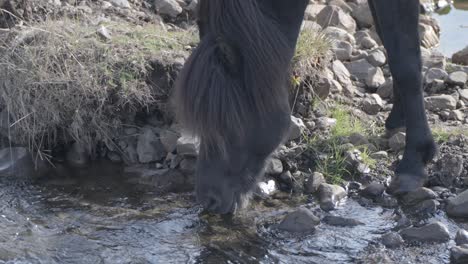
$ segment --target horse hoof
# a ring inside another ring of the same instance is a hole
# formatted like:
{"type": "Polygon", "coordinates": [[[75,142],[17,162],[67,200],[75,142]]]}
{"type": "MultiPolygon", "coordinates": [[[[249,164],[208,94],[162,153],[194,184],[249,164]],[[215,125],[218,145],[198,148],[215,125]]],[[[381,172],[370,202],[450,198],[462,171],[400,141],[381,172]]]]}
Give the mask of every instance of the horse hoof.
{"type": "Polygon", "coordinates": [[[413,174],[403,173],[401,174],[397,174],[392,180],[388,188],[387,187],[387,192],[395,196],[401,196],[405,194],[420,188],[426,184],[428,176],[424,173],[423,176],[413,174]]]}

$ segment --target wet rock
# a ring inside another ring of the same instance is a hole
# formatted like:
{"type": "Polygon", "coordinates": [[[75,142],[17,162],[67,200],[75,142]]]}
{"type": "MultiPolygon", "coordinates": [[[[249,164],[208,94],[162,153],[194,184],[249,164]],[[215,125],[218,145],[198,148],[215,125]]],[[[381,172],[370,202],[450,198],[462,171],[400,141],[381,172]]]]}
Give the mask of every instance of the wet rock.
{"type": "Polygon", "coordinates": [[[382,239],[382,244],[389,248],[396,248],[402,245],[403,245],[404,241],[400,234],[399,234],[395,232],[389,232],[391,233],[384,234],[381,239],[382,239]]]}
{"type": "Polygon", "coordinates": [[[347,85],[351,84],[350,73],[343,63],[341,61],[337,60],[335,60],[332,64],[332,70],[337,80],[342,84],[347,85]]]}
{"type": "Polygon", "coordinates": [[[423,187],[421,187],[404,195],[401,200],[403,201],[401,202],[407,205],[414,205],[426,200],[436,199],[437,198],[437,194],[433,191],[430,189],[423,187]]]}
{"type": "Polygon", "coordinates": [[[353,17],[356,21],[359,27],[364,28],[362,27],[368,28],[372,26],[374,22],[367,2],[363,2],[365,3],[355,5],[351,13],[353,17]]]}
{"type": "Polygon", "coordinates": [[[385,53],[381,50],[379,49],[375,49],[377,50],[372,51],[367,58],[366,58],[369,63],[374,66],[377,67],[383,66],[386,62],[386,57],[385,53]]]}
{"type": "Polygon", "coordinates": [[[164,147],[166,151],[166,152],[170,153],[176,150],[177,142],[180,136],[179,133],[176,132],[171,130],[164,130],[159,133],[159,138],[164,147]]]}
{"type": "Polygon", "coordinates": [[[455,110],[457,106],[457,101],[453,96],[449,95],[435,95],[437,96],[426,97],[425,100],[425,104],[427,109],[431,111],[450,110],[455,110]]]}
{"type": "Polygon", "coordinates": [[[66,155],[66,159],[69,164],[75,166],[82,166],[86,165],[89,161],[90,159],[88,150],[83,145],[78,142],[76,142],[72,144],[71,148],[67,151],[66,155]]]}
{"type": "Polygon", "coordinates": [[[197,138],[187,135],[182,135],[177,141],[176,149],[178,154],[180,155],[191,156],[196,156],[198,155],[199,145],[199,141],[197,138]]]}
{"type": "Polygon", "coordinates": [[[394,79],[390,78],[386,80],[384,84],[380,86],[377,90],[377,94],[382,98],[385,99],[389,99],[393,97],[393,80],[394,79]]]}
{"type": "Polygon", "coordinates": [[[368,78],[370,70],[374,68],[366,59],[360,59],[345,64],[346,67],[352,76],[356,77],[359,80],[364,81],[368,78]]]}
{"type": "Polygon", "coordinates": [[[416,214],[425,215],[432,215],[436,213],[438,208],[439,208],[440,204],[437,200],[432,199],[430,200],[426,200],[414,206],[412,211],[416,213],[416,214]]]}
{"type": "Polygon", "coordinates": [[[13,147],[11,148],[5,148],[0,150],[0,177],[14,177],[17,179],[32,179],[40,177],[46,173],[48,168],[46,161],[40,159],[36,159],[36,165],[30,152],[26,148],[20,147],[13,147]]]}
{"type": "Polygon", "coordinates": [[[266,167],[265,173],[267,174],[274,175],[278,175],[282,173],[283,171],[283,166],[281,160],[280,160],[276,158],[272,158],[268,160],[266,167]]]}
{"type": "Polygon", "coordinates": [[[450,239],[449,231],[445,225],[439,222],[435,222],[421,227],[412,227],[401,230],[400,233],[404,240],[410,242],[436,242],[441,243],[449,241],[450,239]]]}
{"type": "Polygon", "coordinates": [[[383,102],[379,95],[377,94],[370,94],[363,99],[362,104],[362,110],[368,114],[371,115],[375,115],[379,113],[382,110],[383,106],[383,102]]]}
{"type": "Polygon", "coordinates": [[[196,158],[191,157],[187,157],[180,161],[180,164],[179,164],[181,172],[185,173],[186,174],[194,174],[196,170],[196,158]]]}
{"type": "Polygon", "coordinates": [[[383,71],[378,67],[374,67],[369,70],[368,75],[365,81],[365,83],[370,89],[374,88],[376,89],[385,83],[385,78],[383,74],[383,71]]]}
{"type": "Polygon", "coordinates": [[[372,182],[374,183],[369,184],[365,189],[361,191],[361,195],[365,197],[372,198],[372,199],[381,196],[384,192],[386,187],[384,185],[377,182],[372,182]]]}
{"type": "Polygon", "coordinates": [[[468,190],[465,190],[465,191],[452,198],[450,198],[447,205],[446,210],[449,215],[453,217],[468,217],[468,190]]]}
{"type": "Polygon", "coordinates": [[[468,263],[468,245],[465,244],[460,246],[455,246],[450,250],[451,252],[450,258],[452,264],[464,264],[468,263]]]}
{"type": "Polygon", "coordinates": [[[109,151],[107,154],[107,158],[111,161],[117,163],[118,163],[122,162],[122,158],[118,153],[113,151],[109,151]]]}
{"type": "Polygon", "coordinates": [[[379,152],[375,152],[371,154],[370,155],[371,158],[377,160],[387,159],[388,157],[388,152],[384,151],[377,151],[379,152]]]}
{"type": "Polygon", "coordinates": [[[318,193],[319,191],[320,206],[323,210],[328,211],[335,209],[340,200],[344,198],[347,194],[345,190],[340,186],[323,183],[319,186],[318,193]]]}
{"type": "Polygon", "coordinates": [[[454,85],[459,85],[457,86],[463,87],[467,81],[468,75],[468,74],[462,71],[455,71],[457,72],[453,72],[450,74],[448,76],[447,82],[454,85]]]}
{"type": "Polygon", "coordinates": [[[355,219],[342,217],[340,216],[327,215],[322,219],[326,224],[334,226],[347,227],[352,227],[365,224],[355,219]]]}
{"type": "Polygon", "coordinates": [[[166,15],[172,17],[176,17],[183,12],[183,8],[180,5],[176,0],[155,0],[154,5],[155,7],[157,12],[162,15],[166,15]]]}
{"type": "Polygon", "coordinates": [[[468,65],[468,46],[465,47],[465,48],[460,51],[457,52],[452,55],[452,62],[456,64],[468,65]]]}
{"type": "Polygon", "coordinates": [[[306,178],[304,185],[305,193],[306,194],[312,194],[317,192],[321,184],[326,183],[326,181],[324,175],[318,172],[314,172],[313,174],[306,178]]]}
{"type": "Polygon", "coordinates": [[[388,143],[391,150],[395,152],[397,152],[403,149],[404,149],[405,145],[406,135],[404,132],[399,132],[390,137],[390,138],[388,143]]]}
{"type": "Polygon", "coordinates": [[[356,29],[356,23],[352,17],[341,9],[340,7],[336,6],[327,6],[321,10],[318,14],[316,18],[317,23],[324,28],[329,26],[333,26],[344,29],[349,32],[354,32],[356,29]]]}
{"type": "Polygon", "coordinates": [[[436,80],[441,80],[445,81],[448,77],[448,76],[447,72],[442,69],[438,68],[430,68],[426,73],[424,79],[425,79],[425,83],[429,83],[428,84],[432,83],[436,80]]]}
{"type": "Polygon", "coordinates": [[[278,229],[289,232],[298,232],[296,233],[310,232],[314,231],[316,226],[320,223],[320,219],[316,216],[309,210],[305,208],[301,208],[291,213],[286,216],[278,226],[278,229]]]}
{"type": "Polygon", "coordinates": [[[289,134],[289,140],[293,140],[297,139],[301,137],[303,132],[305,129],[306,128],[304,123],[303,123],[302,119],[292,116],[291,117],[291,124],[289,134]]]}
{"type": "Polygon", "coordinates": [[[345,155],[345,164],[347,168],[350,172],[357,172],[361,174],[366,174],[370,172],[370,168],[364,163],[363,164],[362,155],[361,157],[362,153],[357,149],[353,149],[345,152],[344,157],[345,155]]]}
{"type": "Polygon", "coordinates": [[[461,229],[456,233],[455,240],[455,241],[457,245],[468,244],[468,231],[464,230],[465,229],[461,229]]]}
{"type": "Polygon", "coordinates": [[[151,128],[148,127],[143,129],[141,134],[138,138],[136,150],[138,154],[138,159],[140,163],[148,163],[158,161],[166,157],[166,153],[165,149],[160,140],[154,133],[151,128]]]}

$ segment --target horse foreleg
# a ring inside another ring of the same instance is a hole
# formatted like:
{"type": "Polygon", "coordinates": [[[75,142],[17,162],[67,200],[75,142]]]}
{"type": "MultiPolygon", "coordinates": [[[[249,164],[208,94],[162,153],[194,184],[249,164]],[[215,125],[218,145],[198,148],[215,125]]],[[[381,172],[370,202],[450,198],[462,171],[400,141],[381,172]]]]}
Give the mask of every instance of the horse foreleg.
{"type": "Polygon", "coordinates": [[[394,81],[394,88],[396,89],[397,103],[394,113],[396,119],[403,117],[406,125],[406,146],[402,161],[398,165],[395,176],[392,181],[390,191],[397,193],[407,192],[422,186],[428,180],[425,166],[435,156],[436,148],[428,123],[424,107],[421,70],[422,66],[418,26],[419,20],[419,0],[371,0],[371,6],[380,36],[387,51],[389,65],[394,81]]]}

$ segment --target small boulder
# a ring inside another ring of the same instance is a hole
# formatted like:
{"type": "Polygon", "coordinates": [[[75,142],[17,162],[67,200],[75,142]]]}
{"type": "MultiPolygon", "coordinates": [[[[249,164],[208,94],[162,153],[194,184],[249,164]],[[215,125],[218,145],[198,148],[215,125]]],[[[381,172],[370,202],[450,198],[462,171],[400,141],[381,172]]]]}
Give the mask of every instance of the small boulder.
{"type": "Polygon", "coordinates": [[[441,80],[445,81],[448,77],[448,76],[447,72],[442,69],[438,68],[430,68],[426,73],[424,79],[425,79],[425,83],[430,84],[434,82],[436,80],[441,80]]]}
{"type": "Polygon", "coordinates": [[[350,15],[345,12],[338,6],[329,5],[322,9],[318,14],[316,18],[317,23],[324,28],[330,26],[334,26],[345,30],[352,33],[356,31],[356,23],[354,19],[350,15]]]}
{"type": "Polygon", "coordinates": [[[393,232],[389,232],[391,233],[384,234],[382,237],[382,244],[389,248],[396,248],[402,245],[403,245],[404,241],[400,234],[393,232]]]}
{"type": "Polygon", "coordinates": [[[430,200],[435,199],[437,198],[437,194],[433,191],[430,189],[423,187],[421,187],[404,195],[402,198],[402,203],[406,204],[407,205],[414,205],[422,202],[426,200],[430,200]]]}
{"type": "Polygon", "coordinates": [[[302,134],[306,127],[302,119],[292,116],[291,117],[291,124],[289,132],[289,140],[294,140],[299,138],[303,135],[302,134]]]}
{"type": "Polygon", "coordinates": [[[468,245],[465,244],[460,246],[455,246],[452,248],[451,249],[451,257],[450,255],[451,262],[449,263],[456,264],[464,264],[468,263],[468,245]]]}
{"type": "Polygon", "coordinates": [[[452,55],[452,62],[458,64],[464,65],[468,65],[468,46],[465,47],[465,48],[457,52],[452,55]]]}
{"type": "Polygon", "coordinates": [[[440,222],[436,222],[420,227],[414,227],[406,228],[400,231],[400,233],[404,240],[410,242],[433,242],[442,243],[446,242],[450,240],[450,235],[448,230],[446,226],[440,222]]]}
{"type": "Polygon", "coordinates": [[[453,217],[457,217],[464,218],[468,217],[468,190],[465,190],[465,191],[461,193],[456,196],[449,199],[446,209],[448,214],[453,217]]]}
{"type": "Polygon", "coordinates": [[[280,160],[277,158],[272,158],[268,160],[266,167],[265,173],[267,174],[274,175],[278,175],[282,173],[283,171],[283,166],[281,160],[280,160]]]}
{"type": "Polygon", "coordinates": [[[324,183],[319,186],[318,193],[319,191],[320,206],[323,210],[328,211],[335,209],[338,204],[340,200],[347,196],[347,194],[345,190],[341,186],[324,183]]]}
{"type": "Polygon", "coordinates": [[[348,85],[351,84],[350,73],[343,63],[341,61],[337,60],[336,60],[332,63],[331,67],[336,79],[342,84],[344,85],[348,85]]]}
{"type": "Polygon", "coordinates": [[[391,137],[390,138],[388,142],[389,146],[392,151],[397,152],[403,149],[404,149],[406,142],[406,133],[402,132],[398,132],[391,137]]]}
{"type": "Polygon", "coordinates": [[[314,172],[313,174],[306,178],[305,182],[304,183],[305,194],[312,194],[317,192],[321,184],[326,183],[326,181],[324,175],[318,172],[314,172]]]}
{"type": "Polygon", "coordinates": [[[372,198],[372,199],[375,198],[380,197],[384,192],[386,188],[383,184],[376,182],[372,182],[374,183],[369,184],[365,189],[361,191],[361,195],[365,197],[372,198]]]}
{"type": "Polygon", "coordinates": [[[289,232],[300,233],[314,232],[316,226],[320,223],[320,219],[316,216],[309,210],[305,208],[301,208],[287,215],[278,226],[278,229],[289,232]]]}
{"type": "Polygon", "coordinates": [[[372,65],[376,67],[380,67],[384,65],[385,65],[386,61],[387,61],[385,53],[380,49],[376,49],[370,53],[369,54],[367,58],[367,61],[372,65]]]}
{"type": "Polygon", "coordinates": [[[371,115],[375,115],[379,113],[382,110],[383,106],[384,105],[382,100],[378,94],[370,94],[363,99],[362,104],[362,110],[368,114],[371,115]]]}
{"type": "Polygon", "coordinates": [[[461,229],[456,233],[455,240],[455,241],[457,245],[468,244],[468,231],[464,230],[465,229],[461,229]]]}
{"type": "Polygon", "coordinates": [[[454,85],[459,85],[457,86],[463,87],[467,81],[468,75],[468,74],[463,71],[455,71],[457,72],[450,73],[448,76],[447,82],[454,85]]]}
{"type": "Polygon", "coordinates": [[[361,81],[365,81],[368,77],[371,70],[375,68],[375,67],[370,64],[366,59],[360,59],[345,64],[346,67],[352,76],[361,81]]]}
{"type": "Polygon", "coordinates": [[[183,12],[183,9],[179,3],[175,0],[155,0],[154,6],[155,6],[157,12],[161,15],[166,15],[174,18],[176,17],[183,12]]]}
{"type": "Polygon", "coordinates": [[[439,95],[427,97],[425,99],[426,108],[431,111],[450,110],[455,110],[457,106],[457,101],[453,96],[443,94],[445,95],[439,95]]]}
{"type": "Polygon", "coordinates": [[[160,140],[154,133],[151,128],[147,127],[148,128],[144,128],[141,134],[138,138],[136,150],[138,154],[138,159],[140,163],[148,163],[158,161],[166,157],[166,153],[165,149],[160,140]]]}
{"type": "Polygon", "coordinates": [[[199,142],[198,138],[192,136],[186,135],[182,135],[177,141],[176,149],[178,154],[180,155],[191,156],[196,156],[198,155],[199,147],[199,142]]]}
{"type": "Polygon", "coordinates": [[[378,67],[374,67],[369,70],[368,75],[365,81],[366,86],[372,89],[376,89],[385,83],[385,81],[386,81],[382,70],[378,67]]]}

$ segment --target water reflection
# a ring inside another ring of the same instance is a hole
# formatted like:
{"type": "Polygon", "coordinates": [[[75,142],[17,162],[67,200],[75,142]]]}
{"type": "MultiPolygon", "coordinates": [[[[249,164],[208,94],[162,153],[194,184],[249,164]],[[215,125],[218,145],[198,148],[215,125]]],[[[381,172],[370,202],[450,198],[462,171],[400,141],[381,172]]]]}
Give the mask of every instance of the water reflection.
{"type": "Polygon", "coordinates": [[[441,29],[440,47],[439,48],[441,52],[447,56],[450,56],[454,53],[462,49],[468,45],[468,0],[454,0],[451,5],[439,10],[433,14],[434,16],[439,22],[441,29]]]}

